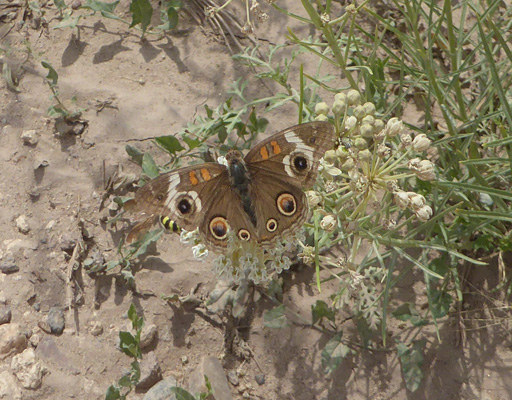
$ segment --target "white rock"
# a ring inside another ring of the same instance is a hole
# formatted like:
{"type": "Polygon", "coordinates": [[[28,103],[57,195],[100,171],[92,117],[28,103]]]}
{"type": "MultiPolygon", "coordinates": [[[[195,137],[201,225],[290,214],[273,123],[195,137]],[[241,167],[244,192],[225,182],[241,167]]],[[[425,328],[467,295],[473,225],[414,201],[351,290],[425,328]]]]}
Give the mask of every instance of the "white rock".
{"type": "Polygon", "coordinates": [[[143,349],[149,346],[154,340],[157,334],[157,328],[155,324],[149,324],[151,325],[144,326],[141,334],[140,341],[140,347],[143,349]]]}
{"type": "Polygon", "coordinates": [[[0,399],[11,400],[21,400],[22,396],[21,389],[19,388],[15,379],[8,371],[4,371],[0,373],[0,399]]]}
{"type": "Polygon", "coordinates": [[[27,389],[36,389],[41,385],[44,371],[43,365],[36,355],[32,348],[28,348],[21,353],[13,357],[11,364],[11,370],[20,382],[23,387],[27,389]]]}
{"type": "Polygon", "coordinates": [[[27,339],[21,328],[19,324],[15,323],[8,324],[0,325],[0,360],[8,357],[15,354],[21,353],[27,346],[27,339]]]}
{"type": "Polygon", "coordinates": [[[38,138],[37,131],[35,130],[26,130],[22,132],[21,138],[22,140],[25,145],[30,145],[35,146],[38,142],[38,138]]]}
{"type": "Polygon", "coordinates": [[[24,215],[20,215],[16,220],[16,225],[18,229],[21,233],[27,234],[30,230],[30,227],[27,221],[27,217],[24,215]]]}

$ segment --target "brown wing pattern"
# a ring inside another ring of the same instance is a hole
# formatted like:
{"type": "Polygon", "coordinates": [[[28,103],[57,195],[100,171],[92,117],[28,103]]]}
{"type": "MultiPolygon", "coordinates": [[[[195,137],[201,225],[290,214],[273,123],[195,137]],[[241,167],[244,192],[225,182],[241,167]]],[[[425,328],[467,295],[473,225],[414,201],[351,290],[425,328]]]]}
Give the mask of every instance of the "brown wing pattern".
{"type": "Polygon", "coordinates": [[[319,161],[326,151],[333,148],[336,137],[333,125],[327,122],[317,121],[290,127],[261,142],[251,149],[244,159],[247,165],[253,165],[266,170],[274,176],[304,188],[312,186],[316,180],[319,161]],[[306,161],[307,165],[305,169],[297,168],[302,161],[301,157],[306,161]]]}
{"type": "Polygon", "coordinates": [[[227,170],[225,166],[215,163],[205,163],[184,168],[164,174],[150,181],[144,186],[138,190],[134,198],[125,204],[126,209],[131,212],[143,212],[149,215],[165,215],[176,221],[178,225],[186,230],[193,230],[199,226],[211,202],[215,201],[216,196],[229,181],[227,170]],[[185,213],[180,212],[179,202],[183,199],[190,200],[191,208],[185,213]]]}

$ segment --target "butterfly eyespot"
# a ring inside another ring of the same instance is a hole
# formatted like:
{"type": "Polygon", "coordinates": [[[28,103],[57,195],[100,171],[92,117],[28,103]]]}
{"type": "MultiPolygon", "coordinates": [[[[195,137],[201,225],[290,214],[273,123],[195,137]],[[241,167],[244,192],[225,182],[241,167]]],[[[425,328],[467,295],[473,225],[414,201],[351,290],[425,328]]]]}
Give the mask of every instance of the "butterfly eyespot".
{"type": "Polygon", "coordinates": [[[159,194],[156,196],[159,201],[163,201],[164,200],[164,196],[163,194],[159,194]]]}
{"type": "Polygon", "coordinates": [[[307,168],[308,170],[308,161],[304,156],[300,155],[300,156],[295,157],[293,161],[294,165],[297,171],[301,172],[306,170],[307,168]]]}
{"type": "Polygon", "coordinates": [[[251,237],[250,233],[248,230],[244,229],[240,229],[238,233],[238,235],[239,239],[245,241],[249,241],[251,237]]]}
{"type": "Polygon", "coordinates": [[[223,217],[214,217],[210,222],[209,227],[211,234],[218,240],[222,240],[226,239],[229,225],[228,226],[227,220],[223,217]]]}
{"type": "Polygon", "coordinates": [[[187,199],[183,199],[179,201],[178,206],[178,210],[179,210],[181,214],[186,214],[190,212],[192,208],[192,206],[191,202],[187,199]]]}
{"type": "Polygon", "coordinates": [[[267,231],[272,232],[276,231],[278,224],[277,226],[277,221],[274,219],[272,218],[268,220],[266,224],[267,231]]]}
{"type": "Polygon", "coordinates": [[[277,204],[278,209],[280,213],[286,216],[291,216],[296,213],[297,208],[296,201],[294,196],[288,193],[284,193],[280,195],[279,195],[276,202],[277,204]]]}

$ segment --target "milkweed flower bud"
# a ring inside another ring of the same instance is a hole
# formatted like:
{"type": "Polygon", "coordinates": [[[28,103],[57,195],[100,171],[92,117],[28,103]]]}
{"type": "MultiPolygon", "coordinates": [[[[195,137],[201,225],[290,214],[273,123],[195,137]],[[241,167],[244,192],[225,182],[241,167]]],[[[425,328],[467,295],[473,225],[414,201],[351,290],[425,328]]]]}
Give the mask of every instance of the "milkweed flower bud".
{"type": "Polygon", "coordinates": [[[372,136],[373,134],[373,128],[370,124],[366,123],[365,123],[361,125],[360,129],[360,133],[362,137],[368,138],[372,136]]]}
{"type": "Polygon", "coordinates": [[[388,137],[393,137],[403,132],[404,126],[403,127],[403,122],[396,117],[392,117],[387,123],[386,128],[386,133],[388,137]]]}
{"type": "Polygon", "coordinates": [[[384,121],[383,121],[380,119],[375,119],[374,124],[373,122],[374,134],[376,134],[384,130],[385,126],[384,121]]]}
{"type": "Polygon", "coordinates": [[[408,168],[420,179],[426,181],[431,181],[435,179],[435,174],[434,165],[428,160],[421,160],[418,158],[410,160],[408,164],[408,168]]]}
{"type": "Polygon", "coordinates": [[[345,130],[350,130],[354,128],[356,126],[357,122],[357,118],[353,116],[349,116],[349,117],[345,119],[345,130]]]}
{"type": "Polygon", "coordinates": [[[347,100],[349,105],[358,105],[360,102],[360,94],[357,90],[351,89],[347,94],[347,100]]]}
{"type": "Polygon", "coordinates": [[[365,139],[361,137],[357,137],[354,141],[354,147],[355,147],[360,150],[363,150],[367,148],[368,147],[368,143],[365,139]]]}
{"type": "Polygon", "coordinates": [[[337,100],[335,100],[334,104],[333,102],[332,110],[334,114],[339,116],[345,112],[346,105],[345,101],[337,100]]]}
{"type": "Polygon", "coordinates": [[[421,134],[417,135],[412,142],[412,146],[414,150],[418,152],[422,152],[428,150],[431,144],[431,140],[427,138],[426,134],[421,134]]]}
{"type": "Polygon", "coordinates": [[[317,103],[315,107],[315,113],[319,115],[321,114],[327,116],[327,115],[329,112],[329,106],[324,102],[319,102],[321,103],[317,103]]]}
{"type": "Polygon", "coordinates": [[[338,93],[334,96],[335,103],[337,101],[346,102],[346,98],[347,98],[346,94],[342,92],[338,93]]]}
{"type": "Polygon", "coordinates": [[[359,120],[360,120],[366,116],[365,110],[363,106],[361,105],[357,105],[353,110],[353,115],[359,120]]]}
{"type": "Polygon", "coordinates": [[[323,114],[321,114],[317,115],[314,119],[316,121],[328,121],[328,117],[327,116],[323,114]]]}
{"type": "Polygon", "coordinates": [[[375,115],[376,109],[375,105],[371,102],[367,102],[363,104],[364,110],[365,108],[366,115],[371,116],[375,115]]]}

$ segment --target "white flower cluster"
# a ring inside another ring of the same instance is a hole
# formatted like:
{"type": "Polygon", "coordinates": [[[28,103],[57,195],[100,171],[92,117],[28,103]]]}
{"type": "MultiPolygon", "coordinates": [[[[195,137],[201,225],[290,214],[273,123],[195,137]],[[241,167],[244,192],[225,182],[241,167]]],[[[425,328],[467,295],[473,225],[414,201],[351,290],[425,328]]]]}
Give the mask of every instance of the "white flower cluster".
{"type": "MultiPolygon", "coordinates": [[[[316,105],[315,110],[317,115],[316,120],[327,121],[329,112],[334,113],[334,122],[341,137],[337,148],[326,152],[320,163],[320,175],[324,180],[327,193],[342,195],[347,201],[337,203],[346,207],[354,206],[355,210],[351,217],[352,221],[364,215],[366,205],[374,203],[379,208],[382,196],[386,191],[401,199],[409,196],[410,192],[403,192],[398,186],[398,180],[414,176],[422,181],[433,181],[436,177],[434,164],[429,160],[420,158],[418,153],[426,152],[432,145],[426,134],[417,134],[414,138],[406,131],[404,123],[395,116],[386,122],[376,116],[376,107],[372,102],[361,103],[360,93],[354,89],[345,93],[336,94],[332,108],[323,102],[316,105]]],[[[425,203],[425,199],[422,195],[423,203],[414,198],[403,207],[404,199],[401,204],[402,208],[410,208],[421,221],[427,221],[432,215],[432,209],[425,203]]],[[[340,222],[336,208],[332,212],[325,212],[320,225],[325,231],[333,231],[340,222]]],[[[323,201],[321,193],[310,191],[307,195],[310,206],[314,207],[323,201]]]]}
{"type": "Polygon", "coordinates": [[[233,280],[236,283],[249,279],[257,283],[265,282],[271,279],[274,274],[278,274],[285,270],[289,269],[291,265],[291,259],[285,254],[295,249],[299,240],[305,240],[301,231],[300,233],[282,238],[273,243],[273,248],[264,248],[260,245],[254,242],[243,242],[239,240],[230,238],[226,254],[219,256],[214,262],[215,271],[220,278],[233,280]]]}
{"type": "Polygon", "coordinates": [[[407,208],[411,209],[415,213],[419,220],[424,222],[430,219],[433,213],[432,208],[428,205],[426,203],[425,197],[419,194],[412,192],[408,192],[397,190],[394,194],[394,199],[395,203],[399,208],[403,210],[407,208]]]}

